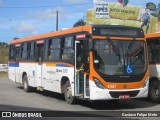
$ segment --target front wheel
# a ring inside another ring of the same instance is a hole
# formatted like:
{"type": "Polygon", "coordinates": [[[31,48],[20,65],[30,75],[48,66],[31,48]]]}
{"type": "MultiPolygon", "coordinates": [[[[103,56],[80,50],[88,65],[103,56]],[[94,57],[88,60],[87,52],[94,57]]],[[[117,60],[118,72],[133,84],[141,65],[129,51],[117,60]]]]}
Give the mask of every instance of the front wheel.
{"type": "Polygon", "coordinates": [[[31,88],[28,84],[28,80],[27,75],[24,75],[23,80],[23,87],[25,92],[30,92],[31,90],[31,88]]]}
{"type": "Polygon", "coordinates": [[[154,81],[150,81],[149,88],[149,95],[148,96],[150,100],[151,101],[155,103],[159,103],[160,102],[159,97],[159,91],[160,93],[159,88],[159,81],[157,80],[152,80],[154,81]]]}
{"type": "Polygon", "coordinates": [[[66,102],[70,104],[74,104],[76,101],[76,99],[73,95],[72,97],[72,92],[71,87],[69,81],[67,81],[64,86],[65,90],[64,94],[65,100],[66,102]]]}

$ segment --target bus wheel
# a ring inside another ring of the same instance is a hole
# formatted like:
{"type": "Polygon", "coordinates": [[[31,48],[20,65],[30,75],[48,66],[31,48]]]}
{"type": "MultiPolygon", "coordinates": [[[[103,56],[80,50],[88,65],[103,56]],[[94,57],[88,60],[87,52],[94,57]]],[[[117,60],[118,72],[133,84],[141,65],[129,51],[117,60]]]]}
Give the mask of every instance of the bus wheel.
{"type": "Polygon", "coordinates": [[[159,96],[158,98],[159,94],[159,86],[157,85],[159,85],[157,80],[152,80],[154,81],[150,81],[149,88],[149,95],[148,96],[151,101],[155,103],[158,103],[159,101],[159,96]]]}
{"type": "Polygon", "coordinates": [[[72,96],[72,92],[70,83],[68,82],[70,81],[67,81],[64,86],[65,90],[64,95],[66,102],[70,104],[74,104],[76,100],[74,96],[72,96]]]}
{"type": "Polygon", "coordinates": [[[23,87],[25,92],[30,92],[31,90],[31,88],[28,84],[28,80],[27,75],[24,75],[23,80],[23,87]]]}

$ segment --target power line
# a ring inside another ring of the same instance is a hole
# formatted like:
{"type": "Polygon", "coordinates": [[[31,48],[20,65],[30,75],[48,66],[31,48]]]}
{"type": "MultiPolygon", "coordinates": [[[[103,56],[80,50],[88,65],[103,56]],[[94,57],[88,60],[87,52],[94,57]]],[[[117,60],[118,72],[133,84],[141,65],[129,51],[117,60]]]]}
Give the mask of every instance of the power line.
{"type": "Polygon", "coordinates": [[[8,6],[4,7],[0,7],[1,10],[1,8],[5,9],[9,9],[12,8],[10,9],[14,8],[18,9],[29,8],[39,8],[50,7],[54,8],[53,7],[66,6],[66,7],[69,6],[74,6],[85,5],[94,4],[92,3],[83,3],[79,4],[70,4],[66,5],[68,4],[64,5],[60,5],[50,6],[27,6],[17,7],[19,6],[12,7],[10,6],[6,7],[8,6]]]}

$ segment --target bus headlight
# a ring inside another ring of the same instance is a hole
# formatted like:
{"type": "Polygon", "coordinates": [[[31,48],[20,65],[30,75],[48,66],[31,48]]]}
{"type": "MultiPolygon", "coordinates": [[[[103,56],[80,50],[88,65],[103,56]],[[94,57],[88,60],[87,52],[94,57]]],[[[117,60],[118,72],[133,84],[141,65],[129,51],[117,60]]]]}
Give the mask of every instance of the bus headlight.
{"type": "Polygon", "coordinates": [[[147,86],[149,82],[149,78],[148,76],[144,83],[142,87],[143,88],[147,86]]]}
{"type": "Polygon", "coordinates": [[[101,82],[96,78],[93,78],[93,79],[95,83],[98,88],[105,89],[105,88],[101,82]]]}

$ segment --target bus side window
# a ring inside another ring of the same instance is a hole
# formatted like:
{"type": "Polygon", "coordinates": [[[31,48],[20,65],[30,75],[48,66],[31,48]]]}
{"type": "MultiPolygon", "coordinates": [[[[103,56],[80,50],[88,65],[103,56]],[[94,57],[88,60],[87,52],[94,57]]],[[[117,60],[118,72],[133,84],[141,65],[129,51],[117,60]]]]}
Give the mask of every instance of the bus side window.
{"type": "Polygon", "coordinates": [[[22,55],[22,59],[25,60],[27,59],[27,43],[24,43],[22,47],[23,47],[22,55]]]}
{"type": "Polygon", "coordinates": [[[60,59],[60,40],[61,42],[60,38],[56,38],[52,40],[52,51],[51,52],[52,56],[52,60],[56,60],[55,61],[60,59]]]}
{"type": "Polygon", "coordinates": [[[10,51],[9,54],[10,52],[9,57],[10,60],[14,60],[15,58],[15,46],[14,45],[10,45],[10,49],[8,50],[10,51]]]}
{"type": "Polygon", "coordinates": [[[22,60],[23,50],[23,44],[22,42],[21,46],[20,50],[21,48],[21,52],[20,55],[22,60]]]}
{"type": "Polygon", "coordinates": [[[51,55],[51,49],[53,48],[52,45],[52,39],[49,39],[48,42],[48,51],[47,55],[48,53],[47,58],[49,60],[51,60],[52,56],[51,55]]]}
{"type": "Polygon", "coordinates": [[[16,61],[18,62],[21,58],[20,47],[16,47],[16,61]]]}
{"type": "Polygon", "coordinates": [[[61,56],[62,60],[74,60],[74,52],[73,41],[74,37],[72,36],[67,36],[69,37],[64,37],[66,38],[62,39],[61,46],[62,47],[61,52],[61,56]]]}
{"type": "Polygon", "coordinates": [[[31,42],[30,42],[28,43],[27,44],[27,59],[31,59],[31,42]]]}
{"type": "Polygon", "coordinates": [[[30,58],[33,60],[35,60],[35,42],[31,42],[31,47],[30,54],[30,58]]]}
{"type": "Polygon", "coordinates": [[[50,39],[48,42],[48,48],[47,59],[50,60],[59,60],[60,56],[60,39],[58,38],[52,38],[54,39],[50,39]]]}

